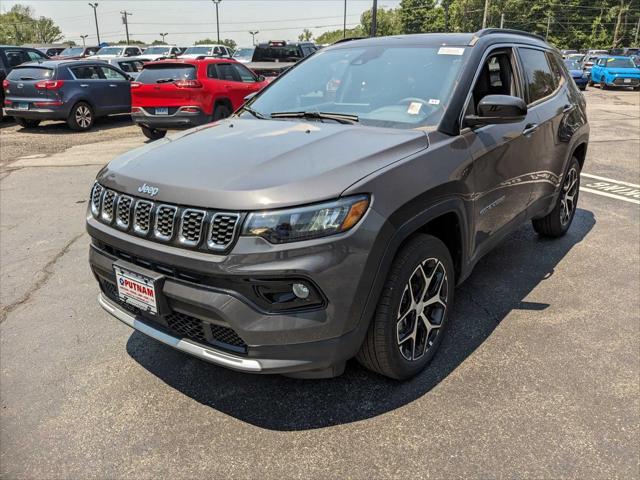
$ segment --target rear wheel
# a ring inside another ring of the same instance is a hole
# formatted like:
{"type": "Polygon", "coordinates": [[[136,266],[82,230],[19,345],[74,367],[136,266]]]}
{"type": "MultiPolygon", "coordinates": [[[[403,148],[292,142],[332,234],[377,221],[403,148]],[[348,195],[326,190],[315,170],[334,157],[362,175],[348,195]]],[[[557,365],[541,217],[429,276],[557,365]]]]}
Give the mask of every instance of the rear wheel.
{"type": "Polygon", "coordinates": [[[230,108],[226,105],[222,104],[219,104],[215,107],[212,120],[215,121],[222,119],[227,117],[232,113],[230,108]]]}
{"type": "Polygon", "coordinates": [[[21,117],[14,117],[16,122],[19,125],[25,128],[33,128],[37,127],[40,123],[40,120],[32,119],[28,119],[21,117]]]}
{"type": "Polygon", "coordinates": [[[80,102],[73,106],[68,117],[67,123],[70,128],[77,131],[87,131],[91,129],[95,120],[93,109],[87,102],[80,102]]]}
{"type": "Polygon", "coordinates": [[[605,90],[608,88],[604,79],[601,79],[599,84],[600,88],[600,89],[605,90]]]}
{"type": "Polygon", "coordinates": [[[411,239],[398,254],[392,265],[374,315],[363,343],[357,356],[358,361],[365,367],[388,377],[399,379],[407,379],[419,373],[432,359],[442,339],[453,300],[454,288],[454,276],[453,263],[447,247],[438,239],[432,236],[421,234],[411,239]]]}
{"type": "Polygon", "coordinates": [[[143,134],[148,138],[152,140],[155,140],[163,138],[166,134],[168,132],[165,130],[161,130],[148,127],[141,125],[140,126],[143,134]]]}
{"type": "Polygon", "coordinates": [[[533,219],[532,222],[534,229],[539,235],[550,237],[562,237],[568,230],[574,217],[578,201],[580,182],[580,166],[577,159],[573,157],[570,162],[569,167],[563,181],[562,187],[554,208],[547,216],[539,219],[533,219]]]}
{"type": "Polygon", "coordinates": [[[595,86],[594,85],[593,79],[592,81],[591,78],[588,82],[588,85],[591,87],[595,86]]]}

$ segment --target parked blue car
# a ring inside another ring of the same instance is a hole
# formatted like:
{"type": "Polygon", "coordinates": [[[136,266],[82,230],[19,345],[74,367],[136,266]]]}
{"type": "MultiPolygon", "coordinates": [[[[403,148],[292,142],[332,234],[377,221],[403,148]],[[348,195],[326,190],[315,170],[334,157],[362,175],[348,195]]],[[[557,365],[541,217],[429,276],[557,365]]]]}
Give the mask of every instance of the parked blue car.
{"type": "Polygon", "coordinates": [[[580,90],[584,91],[586,89],[589,77],[587,72],[583,70],[581,65],[578,61],[570,59],[565,59],[564,61],[567,68],[572,78],[580,90]]]}
{"type": "Polygon", "coordinates": [[[635,90],[640,89],[640,70],[630,57],[618,56],[600,57],[592,68],[589,84],[591,87],[595,83],[599,83],[601,89],[606,89],[610,87],[631,87],[635,90]]]}
{"type": "Polygon", "coordinates": [[[62,60],[49,60],[26,63],[14,68],[3,82],[5,114],[13,116],[18,124],[26,128],[35,127],[43,120],[65,120],[71,129],[81,131],[89,130],[93,125],[96,117],[122,113],[129,113],[131,108],[130,77],[118,68],[100,61],[62,60]]]}

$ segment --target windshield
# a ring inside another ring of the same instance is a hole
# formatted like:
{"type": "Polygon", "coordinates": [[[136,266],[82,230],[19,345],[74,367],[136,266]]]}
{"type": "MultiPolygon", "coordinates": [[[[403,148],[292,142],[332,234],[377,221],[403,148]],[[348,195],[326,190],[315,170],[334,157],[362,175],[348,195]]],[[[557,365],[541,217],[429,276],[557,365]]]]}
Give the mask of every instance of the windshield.
{"type": "Polygon", "coordinates": [[[581,65],[578,61],[574,60],[565,60],[565,66],[566,64],[568,70],[581,70],[581,65]]]}
{"type": "Polygon", "coordinates": [[[609,58],[606,62],[606,68],[635,68],[635,64],[633,62],[630,58],[609,58]]]}
{"type": "Polygon", "coordinates": [[[437,124],[448,104],[466,55],[467,49],[450,47],[393,47],[373,46],[333,49],[320,51],[279,78],[250,105],[252,109],[265,116],[275,112],[295,112],[306,111],[357,115],[361,124],[397,128],[413,128],[437,124]]]}
{"type": "Polygon", "coordinates": [[[140,74],[137,78],[138,82],[146,84],[161,83],[166,83],[181,80],[192,80],[196,79],[196,71],[195,66],[190,65],[162,63],[160,64],[145,66],[140,74]]]}
{"type": "Polygon", "coordinates": [[[145,56],[147,54],[164,54],[169,53],[170,49],[170,47],[161,47],[155,46],[157,47],[151,47],[147,48],[144,52],[145,56]]]}
{"type": "Polygon", "coordinates": [[[119,47],[104,47],[99,50],[98,49],[97,55],[115,55],[119,56],[123,50],[123,48],[119,47]]]}
{"type": "Polygon", "coordinates": [[[256,47],[253,57],[253,62],[288,61],[294,62],[303,58],[303,54],[298,46],[290,46],[260,46],[256,47]]]}
{"type": "Polygon", "coordinates": [[[209,53],[212,49],[214,47],[202,46],[193,46],[195,47],[190,47],[186,49],[186,51],[182,54],[200,54],[205,55],[209,53]]]}
{"type": "Polygon", "coordinates": [[[76,47],[72,48],[66,48],[58,55],[63,57],[72,56],[79,56],[83,54],[84,47],[76,47]]]}
{"type": "Polygon", "coordinates": [[[254,50],[254,48],[241,48],[233,54],[233,58],[251,58],[253,54],[254,50]]]}

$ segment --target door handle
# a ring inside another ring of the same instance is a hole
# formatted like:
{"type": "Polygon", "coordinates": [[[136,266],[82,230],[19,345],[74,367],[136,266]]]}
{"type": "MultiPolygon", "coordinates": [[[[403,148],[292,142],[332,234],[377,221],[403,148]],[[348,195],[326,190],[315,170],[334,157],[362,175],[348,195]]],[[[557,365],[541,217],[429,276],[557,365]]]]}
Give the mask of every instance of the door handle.
{"type": "Polygon", "coordinates": [[[80,84],[80,87],[85,88],[89,86],[88,84],[80,84]]]}
{"type": "Polygon", "coordinates": [[[539,125],[535,123],[531,123],[526,125],[524,131],[523,129],[523,134],[524,136],[528,136],[535,132],[539,127],[539,125]]]}
{"type": "Polygon", "coordinates": [[[576,106],[568,104],[563,107],[562,113],[565,114],[570,112],[574,110],[576,106]]]}

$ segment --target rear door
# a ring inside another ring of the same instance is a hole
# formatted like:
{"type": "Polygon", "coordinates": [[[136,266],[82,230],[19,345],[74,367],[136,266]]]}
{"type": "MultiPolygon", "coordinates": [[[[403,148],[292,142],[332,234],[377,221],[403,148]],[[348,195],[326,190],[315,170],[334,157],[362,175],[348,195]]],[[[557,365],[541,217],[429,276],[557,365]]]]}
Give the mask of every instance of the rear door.
{"type": "Polygon", "coordinates": [[[102,73],[108,85],[109,91],[109,103],[107,107],[111,113],[124,113],[130,111],[131,103],[130,82],[124,75],[116,70],[116,69],[109,66],[101,66],[102,73]]]}
{"type": "Polygon", "coordinates": [[[225,96],[230,99],[234,110],[242,104],[247,93],[247,86],[243,81],[238,69],[235,69],[236,63],[214,63],[215,67],[220,84],[225,96]]]}

